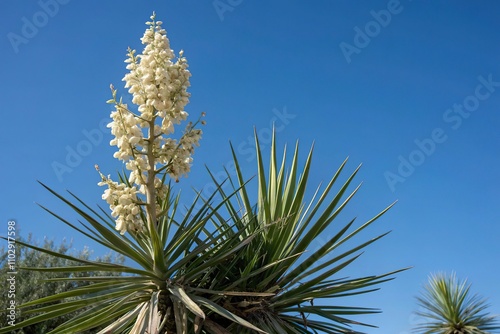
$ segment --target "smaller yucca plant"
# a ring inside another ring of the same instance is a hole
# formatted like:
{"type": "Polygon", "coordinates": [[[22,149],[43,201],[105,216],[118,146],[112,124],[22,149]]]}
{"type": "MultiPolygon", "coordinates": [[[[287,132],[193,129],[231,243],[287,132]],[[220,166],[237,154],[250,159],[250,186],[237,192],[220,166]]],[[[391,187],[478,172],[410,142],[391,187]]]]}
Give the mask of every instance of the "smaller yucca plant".
{"type": "Polygon", "coordinates": [[[426,334],[483,334],[500,333],[500,323],[496,320],[500,317],[491,315],[486,310],[489,306],[484,299],[476,295],[470,295],[471,284],[467,284],[467,280],[459,281],[454,273],[450,275],[443,274],[431,275],[421,297],[417,297],[418,304],[424,309],[416,313],[427,320],[420,324],[415,328],[415,332],[426,334]]]}

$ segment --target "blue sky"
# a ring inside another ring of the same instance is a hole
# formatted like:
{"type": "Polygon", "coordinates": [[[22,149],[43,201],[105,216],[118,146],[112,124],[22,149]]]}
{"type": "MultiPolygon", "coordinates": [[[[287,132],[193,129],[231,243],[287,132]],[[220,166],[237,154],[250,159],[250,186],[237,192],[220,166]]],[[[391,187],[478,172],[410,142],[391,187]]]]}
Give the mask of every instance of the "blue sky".
{"type": "Polygon", "coordinates": [[[328,179],[344,159],[349,156],[348,170],[364,163],[357,180],[364,183],[347,212],[349,217],[357,216],[360,224],[396,200],[398,204],[358,240],[391,230],[389,235],[372,246],[345,275],[377,274],[408,266],[414,267],[383,286],[380,291],[345,302],[383,309],[383,314],[357,318],[380,326],[368,333],[408,333],[417,319],[411,313],[417,310],[415,299],[431,272],[456,270],[458,277],[470,279],[474,291],[489,298],[492,313],[500,314],[500,297],[498,289],[500,242],[500,84],[499,3],[494,1],[313,1],[275,1],[264,4],[245,0],[193,1],[93,1],[26,2],[5,0],[0,3],[0,36],[3,109],[0,135],[5,143],[2,156],[3,183],[1,220],[7,231],[7,221],[14,218],[23,235],[32,232],[36,238],[74,239],[75,248],[91,245],[36,206],[39,202],[70,218],[72,214],[36,183],[38,179],[58,191],[71,190],[90,203],[102,204],[95,164],[108,174],[122,168],[112,157],[114,150],[108,144],[111,137],[104,126],[111,110],[105,102],[110,97],[108,84],[112,83],[125,95],[122,81],[127,46],[142,50],[139,39],[153,10],[164,23],[174,51],[184,50],[192,73],[191,102],[186,109],[194,119],[203,111],[207,113],[202,143],[195,155],[194,171],[180,183],[186,203],[193,197],[191,188],[211,187],[203,165],[217,172],[230,161],[229,140],[236,146],[248,177],[256,171],[250,151],[254,125],[260,134],[265,153],[272,122],[276,124],[280,146],[300,140],[303,155],[315,143],[311,188],[328,179]]]}

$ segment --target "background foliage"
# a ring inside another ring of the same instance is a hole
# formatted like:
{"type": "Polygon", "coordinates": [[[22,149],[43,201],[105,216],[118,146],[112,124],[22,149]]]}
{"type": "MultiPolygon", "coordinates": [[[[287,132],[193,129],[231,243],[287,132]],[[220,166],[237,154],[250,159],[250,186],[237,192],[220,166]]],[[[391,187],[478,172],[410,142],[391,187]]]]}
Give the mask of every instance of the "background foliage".
{"type": "MultiPolygon", "coordinates": [[[[69,281],[43,282],[47,279],[69,277],[102,276],[111,274],[100,271],[67,273],[53,272],[32,271],[20,269],[20,267],[61,267],[75,264],[74,262],[63,258],[51,256],[45,253],[31,249],[21,244],[16,244],[17,263],[18,273],[16,276],[16,302],[18,305],[36,299],[56,294],[61,292],[68,291],[77,287],[88,285],[90,282],[80,281],[69,281]]],[[[71,255],[79,259],[88,260],[92,258],[93,252],[88,247],[78,251],[72,248],[72,243],[64,240],[58,245],[52,240],[45,238],[40,246],[31,233],[27,238],[19,237],[18,240],[24,242],[31,243],[48,250],[67,255],[71,255]]],[[[17,331],[18,334],[44,334],[83,311],[83,310],[51,319],[44,322],[31,325],[17,331]]],[[[8,276],[7,253],[3,247],[0,251],[0,281],[5,282],[8,276]]],[[[95,260],[110,263],[123,264],[124,258],[122,255],[109,253],[103,256],[94,258],[95,260]]],[[[2,288],[2,293],[0,301],[0,309],[6,309],[8,305],[7,290],[2,288]]],[[[3,315],[0,319],[0,327],[7,326],[7,320],[3,315]]],[[[16,321],[27,320],[37,314],[25,316],[21,315],[16,321]]],[[[89,334],[94,333],[94,331],[85,331],[84,333],[89,334]]],[[[119,276],[116,272],[110,275],[119,276]]]]}

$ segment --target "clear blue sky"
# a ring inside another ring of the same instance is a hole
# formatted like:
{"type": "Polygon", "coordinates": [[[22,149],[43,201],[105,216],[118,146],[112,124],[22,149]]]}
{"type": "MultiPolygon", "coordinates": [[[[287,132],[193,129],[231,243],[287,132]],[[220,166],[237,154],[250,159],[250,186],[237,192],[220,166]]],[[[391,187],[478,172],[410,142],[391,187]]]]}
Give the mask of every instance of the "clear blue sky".
{"type": "Polygon", "coordinates": [[[357,180],[364,183],[345,217],[357,216],[361,223],[397,199],[397,205],[358,240],[392,229],[392,233],[372,246],[345,275],[375,274],[414,265],[376,293],[357,297],[345,302],[383,309],[383,314],[358,318],[380,326],[369,333],[409,334],[417,308],[414,299],[432,271],[453,271],[472,282],[474,291],[490,298],[492,313],[500,313],[500,295],[498,287],[500,244],[500,41],[499,1],[283,1],[262,2],[231,0],[209,1],[58,1],[58,8],[35,1],[2,0],[0,25],[2,118],[1,125],[3,182],[1,220],[6,233],[7,221],[14,218],[25,236],[31,231],[36,238],[74,238],[75,248],[91,245],[36,206],[37,201],[72,219],[73,215],[35,182],[40,180],[59,191],[69,189],[90,203],[103,204],[94,163],[108,174],[122,168],[112,157],[114,149],[107,145],[112,136],[99,125],[105,123],[111,109],[106,103],[111,82],[125,94],[121,80],[126,71],[124,62],[127,47],[143,50],[139,40],[151,13],[155,10],[167,29],[173,50],[184,49],[192,73],[191,102],[186,110],[194,117],[207,111],[205,133],[190,176],[179,184],[188,203],[192,197],[191,186],[201,189],[210,186],[203,164],[217,172],[230,160],[229,139],[236,145],[248,176],[255,172],[249,142],[255,125],[266,144],[271,122],[276,120],[280,145],[300,139],[303,154],[315,142],[311,188],[330,177],[345,157],[350,156],[348,170],[364,163],[357,180]],[[67,157],[72,149],[78,156],[67,157]]]}

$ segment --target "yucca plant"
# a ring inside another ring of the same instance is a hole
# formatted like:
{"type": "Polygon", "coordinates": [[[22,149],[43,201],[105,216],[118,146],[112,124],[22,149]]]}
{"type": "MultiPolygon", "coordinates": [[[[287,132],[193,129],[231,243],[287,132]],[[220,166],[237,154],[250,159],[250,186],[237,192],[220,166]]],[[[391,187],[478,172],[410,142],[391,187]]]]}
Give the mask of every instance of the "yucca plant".
{"type": "Polygon", "coordinates": [[[109,324],[102,333],[157,333],[162,331],[166,333],[192,333],[197,328],[203,333],[265,332],[270,333],[363,333],[353,329],[353,325],[369,325],[356,322],[351,316],[378,312],[373,309],[331,304],[340,298],[378,290],[373,286],[391,279],[395,272],[358,278],[347,278],[339,273],[359,256],[359,251],[382,237],[378,236],[347,250],[338,251],[339,247],[379,218],[388,208],[350,232],[354,220],[337,227],[338,231],[329,241],[310,254],[321,232],[332,227],[336,217],[348,203],[358,189],[348,192],[357,169],[330,195],[346,163],[342,164],[323,191],[316,191],[316,199],[304,203],[312,150],[302,170],[298,165],[298,146],[294,153],[290,170],[286,176],[284,156],[279,169],[276,160],[276,145],[273,137],[268,180],[264,174],[263,161],[257,140],[258,192],[256,204],[252,206],[248,186],[241,173],[236,155],[237,179],[233,184],[234,189],[228,194],[220,184],[217,193],[222,197],[217,206],[213,204],[216,193],[208,199],[197,199],[178,222],[174,217],[178,210],[179,196],[167,205],[160,201],[170,213],[162,217],[159,232],[161,260],[166,269],[159,270],[155,264],[154,251],[151,239],[145,240],[134,234],[129,237],[119,234],[114,228],[114,220],[103,210],[96,212],[72,194],[76,204],[47,188],[84,218],[81,228],[46,209],[65,223],[97,242],[127,257],[135,266],[127,266],[81,260],[32,246],[28,246],[51,255],[78,261],[82,265],[62,268],[28,268],[32,270],[58,272],[75,272],[97,270],[129,274],[121,277],[84,277],[63,280],[89,280],[93,285],[26,303],[23,308],[78,297],[73,301],[37,309],[39,316],[0,331],[5,334],[10,330],[63,315],[78,309],[92,307],[89,311],[67,322],[51,333],[74,333],[109,324]],[[199,200],[203,200],[201,208],[196,209],[199,200]]]}
{"type": "Polygon", "coordinates": [[[417,297],[418,302],[423,310],[416,313],[426,320],[417,326],[414,330],[419,333],[430,334],[481,334],[500,333],[500,324],[497,320],[500,316],[493,316],[484,311],[489,307],[485,300],[477,295],[470,295],[471,284],[467,284],[467,280],[462,281],[458,280],[455,274],[448,275],[444,274],[430,275],[428,284],[426,285],[421,297],[417,297]]]}
{"type": "Polygon", "coordinates": [[[308,195],[307,181],[311,167],[312,148],[303,167],[299,167],[298,144],[288,170],[286,152],[278,167],[276,144],[273,134],[270,162],[267,170],[256,138],[257,170],[257,193],[251,197],[251,187],[242,172],[234,149],[233,154],[237,172],[222,183],[213,178],[218,187],[207,199],[199,194],[191,205],[181,209],[180,195],[174,193],[170,179],[177,181],[190,170],[193,152],[201,136],[201,130],[194,128],[203,121],[188,124],[179,139],[172,138],[174,126],[186,120],[187,114],[183,109],[188,101],[189,74],[186,60],[181,53],[175,62],[165,31],[153,15],[142,40],[146,47],[141,55],[130,49],[127,61],[130,72],[123,78],[137,108],[132,110],[118,98],[113,86],[111,103],[117,108],[112,114],[111,132],[116,137],[110,143],[118,148],[115,157],[123,161],[128,172],[120,173],[118,183],[100,172],[100,185],[107,186],[103,196],[112,211],[92,208],[70,191],[68,198],[42,185],[81,216],[79,224],[67,220],[47,208],[43,208],[82,235],[124,256],[127,266],[80,259],[24,243],[28,247],[78,264],[73,266],[24,269],[62,273],[99,271],[122,274],[118,276],[61,278],[53,280],[85,281],[91,284],[26,303],[19,308],[26,314],[36,304],[36,315],[7,328],[0,329],[0,333],[7,333],[31,324],[45,321],[80,310],[85,310],[49,333],[77,333],[99,327],[99,333],[168,334],[204,333],[208,334],[247,333],[361,333],[354,325],[371,326],[354,321],[356,315],[374,313],[379,310],[360,307],[342,306],[338,299],[377,290],[380,283],[391,280],[398,271],[355,278],[343,274],[345,268],[360,256],[360,251],[386,234],[361,242],[349,249],[341,247],[385,213],[388,208],[354,229],[354,220],[336,224],[339,215],[360,187],[351,187],[358,168],[338,186],[345,161],[322,191],[319,187],[309,201],[305,200],[308,195]],[[325,244],[314,250],[318,237],[327,230],[336,232],[325,244]]]}
{"type": "MultiPolygon", "coordinates": [[[[271,294],[253,297],[224,295],[217,297],[217,302],[233,312],[269,333],[313,333],[317,331],[329,333],[361,333],[352,329],[352,324],[370,326],[357,322],[351,316],[377,312],[377,310],[360,307],[349,307],[336,304],[337,297],[346,297],[377,290],[374,286],[391,279],[395,272],[357,278],[344,277],[338,273],[359,257],[359,251],[385,235],[378,236],[347,250],[340,250],[339,247],[362,231],[386,212],[389,207],[352,231],[354,220],[338,225],[336,218],[358,190],[360,186],[348,190],[359,167],[338,187],[337,182],[347,160],[342,163],[323,191],[318,187],[310,201],[305,200],[312,155],[312,148],[303,167],[299,168],[298,142],[291,158],[291,167],[287,169],[286,149],[279,164],[277,158],[276,143],[273,135],[269,165],[266,171],[257,136],[256,147],[258,188],[256,196],[250,196],[234,150],[233,155],[236,168],[235,180],[227,173],[234,190],[238,192],[238,197],[227,196],[220,184],[218,188],[222,198],[229,198],[224,203],[231,219],[217,213],[211,218],[217,230],[243,234],[239,238],[257,234],[251,243],[220,266],[208,285],[212,289],[226,291],[252,291],[271,294]],[[334,235],[320,247],[313,249],[319,244],[318,237],[326,230],[338,229],[334,235]]],[[[229,333],[251,333],[252,331],[234,323],[225,322],[229,333]]]]}

